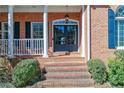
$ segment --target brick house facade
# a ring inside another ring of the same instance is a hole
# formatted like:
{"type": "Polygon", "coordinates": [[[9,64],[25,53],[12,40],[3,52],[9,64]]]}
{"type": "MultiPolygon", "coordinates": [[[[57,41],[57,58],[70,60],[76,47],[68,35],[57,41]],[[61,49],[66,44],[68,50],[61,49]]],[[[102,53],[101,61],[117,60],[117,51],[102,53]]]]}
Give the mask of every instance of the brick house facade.
{"type": "MultiPolygon", "coordinates": [[[[119,6],[101,5],[96,5],[94,6],[90,6],[88,10],[88,6],[67,6],[69,7],[64,6],[60,6],[52,7],[48,6],[47,16],[48,16],[47,20],[48,24],[47,26],[48,30],[48,53],[55,52],[54,49],[55,48],[54,43],[55,43],[54,40],[55,40],[54,33],[53,21],[61,19],[65,20],[64,19],[65,15],[68,14],[69,18],[69,20],[75,20],[79,23],[75,24],[77,25],[77,30],[79,30],[75,33],[78,33],[77,38],[73,38],[76,39],[78,39],[76,45],[77,43],[78,48],[76,52],[79,52],[80,57],[82,57],[86,60],[85,61],[89,60],[89,56],[91,58],[99,58],[105,61],[107,61],[108,57],[109,57],[113,56],[113,52],[117,49],[115,48],[110,48],[109,45],[109,39],[108,18],[108,9],[112,9],[115,15],[119,6]],[[89,35],[90,37],[90,38],[88,37],[89,35]],[[90,32],[90,36],[89,34],[90,32]]],[[[20,8],[19,10],[18,6],[13,6],[16,7],[16,8],[12,9],[16,11],[13,12],[13,22],[19,22],[19,38],[17,39],[25,39],[26,37],[26,22],[44,22],[44,13],[47,13],[45,12],[41,12],[39,11],[40,9],[36,12],[35,13],[35,9],[37,9],[37,6],[29,6],[32,8],[30,9],[25,10],[29,7],[27,5],[25,9],[22,7],[22,11],[20,8]],[[27,11],[29,10],[30,12],[27,11]],[[17,7],[18,9],[16,9],[17,7]]],[[[1,26],[0,27],[2,32],[2,26],[3,28],[2,22],[6,22],[10,19],[8,19],[8,14],[9,14],[5,8],[9,7],[7,6],[1,6],[0,18],[0,22],[1,26]]],[[[67,29],[69,27],[67,26],[63,26],[63,27],[67,29]]],[[[72,25],[74,24],[70,24],[68,25],[72,25]]],[[[62,24],[57,24],[60,25],[62,24]]],[[[44,30],[44,25],[43,28],[44,30]]],[[[73,52],[75,51],[70,51],[73,52]]],[[[38,42],[40,42],[39,40],[38,42]]],[[[76,40],[75,41],[76,43],[76,40]]]]}

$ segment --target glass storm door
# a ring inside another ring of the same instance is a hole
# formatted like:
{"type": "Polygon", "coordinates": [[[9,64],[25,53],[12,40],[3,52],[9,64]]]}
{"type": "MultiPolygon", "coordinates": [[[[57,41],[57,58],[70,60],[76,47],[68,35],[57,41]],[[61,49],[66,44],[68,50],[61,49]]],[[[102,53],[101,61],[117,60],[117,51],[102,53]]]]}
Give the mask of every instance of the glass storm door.
{"type": "Polygon", "coordinates": [[[54,25],[54,49],[55,53],[57,51],[69,51],[69,52],[73,51],[77,51],[78,49],[78,26],[76,25],[54,25]]]}

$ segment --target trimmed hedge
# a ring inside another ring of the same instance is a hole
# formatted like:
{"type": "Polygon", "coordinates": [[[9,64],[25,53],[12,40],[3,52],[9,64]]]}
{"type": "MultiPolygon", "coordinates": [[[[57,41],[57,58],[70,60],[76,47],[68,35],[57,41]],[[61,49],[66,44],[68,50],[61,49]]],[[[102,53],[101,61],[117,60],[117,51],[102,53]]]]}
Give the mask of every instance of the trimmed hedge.
{"type": "Polygon", "coordinates": [[[123,61],[117,60],[109,60],[108,68],[109,66],[108,75],[108,79],[111,85],[115,86],[120,87],[124,86],[124,59],[123,61]]]}
{"type": "Polygon", "coordinates": [[[36,60],[32,59],[26,59],[24,60],[23,60],[17,64],[13,70],[12,75],[12,80],[13,84],[17,87],[22,87],[29,83],[34,77],[35,79],[35,77],[39,71],[38,62],[36,60]]]}
{"type": "Polygon", "coordinates": [[[93,78],[96,82],[101,84],[105,82],[107,79],[106,67],[103,62],[99,59],[91,59],[90,61],[89,59],[88,66],[89,72],[91,73],[93,78]]]}

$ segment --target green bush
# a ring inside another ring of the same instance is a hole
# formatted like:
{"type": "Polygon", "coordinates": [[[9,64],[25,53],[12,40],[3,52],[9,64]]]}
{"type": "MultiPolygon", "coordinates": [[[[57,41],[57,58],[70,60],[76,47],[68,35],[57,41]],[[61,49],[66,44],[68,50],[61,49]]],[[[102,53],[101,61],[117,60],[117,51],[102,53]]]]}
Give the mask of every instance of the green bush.
{"type": "Polygon", "coordinates": [[[107,77],[106,68],[103,62],[99,59],[91,59],[88,63],[88,67],[89,71],[92,75],[93,79],[98,83],[102,84],[103,83],[107,80],[107,77]]]}
{"type": "Polygon", "coordinates": [[[124,61],[116,60],[112,59],[114,60],[109,60],[108,68],[109,66],[108,75],[108,79],[111,85],[116,86],[120,87],[118,86],[124,86],[124,61]]]}
{"type": "Polygon", "coordinates": [[[9,82],[10,81],[11,69],[9,67],[9,63],[7,59],[8,58],[0,58],[0,82],[9,82]]]}
{"type": "Polygon", "coordinates": [[[39,71],[38,62],[36,60],[32,59],[27,59],[23,60],[17,64],[13,70],[12,75],[13,84],[18,87],[22,87],[29,83],[37,74],[39,71]]]}
{"type": "Polygon", "coordinates": [[[0,83],[0,88],[15,88],[15,86],[10,83],[0,83]]]}
{"type": "Polygon", "coordinates": [[[124,61],[124,50],[118,50],[114,52],[115,56],[116,56],[116,60],[124,61]]]}

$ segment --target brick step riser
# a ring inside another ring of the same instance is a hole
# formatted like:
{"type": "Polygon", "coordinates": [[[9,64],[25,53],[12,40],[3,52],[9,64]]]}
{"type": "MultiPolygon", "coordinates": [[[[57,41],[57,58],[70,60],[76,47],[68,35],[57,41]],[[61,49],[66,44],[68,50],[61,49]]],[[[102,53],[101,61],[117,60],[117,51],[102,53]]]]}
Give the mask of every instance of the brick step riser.
{"type": "Polygon", "coordinates": [[[75,75],[77,76],[72,75],[68,76],[70,75],[58,76],[54,75],[56,76],[52,75],[53,76],[46,75],[46,77],[45,75],[46,79],[90,79],[92,77],[88,75],[75,75]]]}
{"type": "Polygon", "coordinates": [[[49,64],[51,63],[47,64],[49,63],[43,65],[46,67],[89,67],[85,64],[72,64],[74,63],[70,64],[72,63],[68,63],[62,64],[64,63],[57,64],[59,63],[51,64],[53,63],[49,64]]]}
{"type": "Polygon", "coordinates": [[[83,66],[81,67],[86,66],[88,65],[84,63],[75,63],[77,62],[73,63],[54,63],[50,62],[52,63],[48,62],[50,63],[44,63],[44,65],[48,67],[48,66],[52,67],[50,66],[83,66]]]}
{"type": "Polygon", "coordinates": [[[47,84],[45,86],[45,84],[41,86],[44,88],[73,88],[86,87],[92,87],[94,85],[88,84],[66,84],[68,83],[62,84],[57,84],[57,85],[53,83],[54,84],[49,84],[51,85],[47,84]]]}
{"type": "Polygon", "coordinates": [[[49,82],[45,81],[47,82],[43,83],[43,87],[52,87],[50,88],[55,87],[62,87],[60,88],[64,87],[68,88],[66,87],[92,87],[94,83],[93,81],[85,82],[81,81],[83,82],[76,82],[78,81],[74,82],[73,81],[71,82],[67,82],[69,81],[65,82],[61,81],[63,82],[58,82],[52,81],[54,82],[50,81],[52,82],[47,81],[49,82]]]}
{"type": "Polygon", "coordinates": [[[63,69],[47,69],[46,72],[88,72],[88,70],[86,69],[67,69],[69,70],[65,69],[67,70],[63,69]]]}
{"type": "Polygon", "coordinates": [[[65,66],[63,67],[69,66],[67,67],[76,66],[82,66],[83,67],[87,65],[77,64],[47,64],[46,66],[46,64],[43,66],[48,67],[60,67],[65,66]]]}
{"type": "Polygon", "coordinates": [[[72,60],[82,61],[83,59],[84,58],[79,58],[69,57],[65,57],[63,58],[60,57],[56,58],[48,58],[46,59],[42,58],[38,58],[36,59],[43,60],[48,61],[46,60],[51,61],[49,60],[55,61],[53,60],[57,61],[61,61],[65,60],[72,61],[70,60],[74,61],[72,60]]]}
{"type": "Polygon", "coordinates": [[[75,68],[77,67],[73,68],[69,67],[70,68],[60,67],[45,67],[47,73],[48,72],[88,72],[88,68],[87,67],[83,68],[84,67],[81,68],[77,68],[79,67],[75,68]]]}
{"type": "Polygon", "coordinates": [[[82,62],[83,63],[85,61],[81,60],[58,60],[60,59],[56,60],[42,60],[38,59],[39,62],[82,62]]]}

